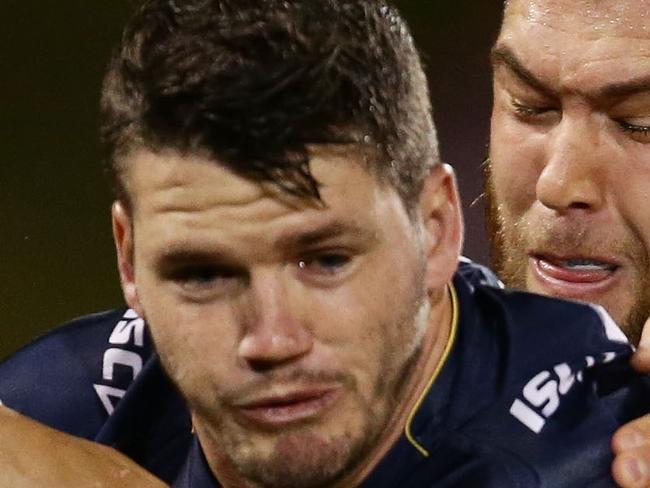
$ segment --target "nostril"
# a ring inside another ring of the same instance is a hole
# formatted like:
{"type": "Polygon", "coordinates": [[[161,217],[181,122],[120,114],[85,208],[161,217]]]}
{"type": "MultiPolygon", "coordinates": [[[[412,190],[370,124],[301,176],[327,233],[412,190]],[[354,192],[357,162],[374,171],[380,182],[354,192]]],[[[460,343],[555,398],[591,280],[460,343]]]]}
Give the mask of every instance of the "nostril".
{"type": "Polygon", "coordinates": [[[277,363],[273,361],[258,359],[252,359],[254,360],[249,359],[248,362],[249,368],[254,372],[259,373],[263,373],[268,371],[272,369],[277,366],[277,363]]]}
{"type": "Polygon", "coordinates": [[[283,360],[269,359],[249,359],[247,360],[250,370],[256,373],[265,373],[278,368],[284,365],[295,361],[295,358],[290,357],[283,360]]]}
{"type": "Polygon", "coordinates": [[[590,208],[590,206],[588,203],[580,202],[575,202],[570,205],[570,208],[580,210],[586,210],[590,208]]]}

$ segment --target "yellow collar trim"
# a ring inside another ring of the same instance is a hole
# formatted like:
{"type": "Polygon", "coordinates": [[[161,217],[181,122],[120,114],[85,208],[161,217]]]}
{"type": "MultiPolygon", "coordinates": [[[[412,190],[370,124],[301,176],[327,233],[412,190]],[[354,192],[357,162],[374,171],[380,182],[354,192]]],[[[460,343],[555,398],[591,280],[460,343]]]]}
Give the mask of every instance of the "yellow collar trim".
{"type": "Polygon", "coordinates": [[[416,440],[411,431],[411,425],[416,414],[436,379],[439,375],[448,358],[456,339],[458,324],[459,313],[457,292],[451,282],[448,286],[449,294],[452,301],[452,311],[451,328],[448,340],[440,360],[427,384],[409,415],[405,428],[405,434],[410,443],[425,457],[429,457],[429,452],[416,440]]]}

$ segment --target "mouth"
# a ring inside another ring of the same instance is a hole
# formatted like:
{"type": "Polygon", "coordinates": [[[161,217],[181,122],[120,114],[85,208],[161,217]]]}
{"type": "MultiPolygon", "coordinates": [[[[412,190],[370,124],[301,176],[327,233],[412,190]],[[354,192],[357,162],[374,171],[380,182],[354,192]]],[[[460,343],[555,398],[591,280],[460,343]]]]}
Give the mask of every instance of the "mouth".
{"type": "Polygon", "coordinates": [[[293,391],[261,397],[236,405],[238,416],[245,422],[267,430],[274,430],[294,424],[311,420],[324,415],[336,401],[340,394],[340,388],[313,388],[293,391]]]}
{"type": "Polygon", "coordinates": [[[612,259],[588,256],[580,256],[562,257],[545,254],[531,254],[530,259],[532,270],[537,280],[546,288],[550,288],[551,294],[576,298],[587,298],[595,293],[599,293],[604,291],[615,284],[621,265],[612,259]]]}

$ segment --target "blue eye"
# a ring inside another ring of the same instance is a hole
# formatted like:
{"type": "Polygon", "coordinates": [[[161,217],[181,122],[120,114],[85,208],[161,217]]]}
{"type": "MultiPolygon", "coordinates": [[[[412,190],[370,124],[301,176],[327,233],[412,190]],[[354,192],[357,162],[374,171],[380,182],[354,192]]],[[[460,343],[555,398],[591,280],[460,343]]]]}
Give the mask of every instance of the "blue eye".
{"type": "Polygon", "coordinates": [[[239,278],[240,274],[236,270],[212,265],[188,265],[177,268],[171,272],[169,278],[184,288],[189,289],[197,289],[221,286],[227,285],[230,282],[239,278]]]}
{"type": "Polygon", "coordinates": [[[298,265],[301,269],[315,273],[329,274],[333,274],[344,268],[351,260],[350,256],[340,253],[323,253],[314,255],[299,261],[298,265]]]}

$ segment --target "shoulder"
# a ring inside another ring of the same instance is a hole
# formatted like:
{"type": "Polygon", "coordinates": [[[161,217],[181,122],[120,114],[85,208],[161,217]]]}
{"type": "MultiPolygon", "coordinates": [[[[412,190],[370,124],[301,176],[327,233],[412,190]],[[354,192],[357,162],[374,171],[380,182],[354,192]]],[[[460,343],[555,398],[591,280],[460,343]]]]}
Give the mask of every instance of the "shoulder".
{"type": "Polygon", "coordinates": [[[466,257],[461,256],[459,260],[459,264],[457,269],[457,273],[470,283],[487,285],[499,288],[504,288],[503,284],[492,270],[485,266],[475,262],[466,257]]]}
{"type": "Polygon", "coordinates": [[[472,413],[472,419],[465,423],[459,433],[483,453],[516,459],[539,479],[539,486],[549,487],[572,486],[615,486],[608,473],[611,461],[610,438],[614,431],[627,420],[646,411],[650,402],[650,389],[647,380],[631,370],[627,363],[633,348],[603,308],[584,303],[561,300],[488,285],[466,273],[459,273],[454,283],[458,289],[461,314],[465,314],[460,333],[464,334],[463,347],[474,352],[466,358],[478,356],[466,377],[490,378],[490,386],[483,388],[495,398],[483,408],[472,413]],[[491,365],[480,374],[474,372],[479,363],[491,365]]]}
{"type": "Polygon", "coordinates": [[[144,321],[131,310],[120,309],[82,317],[62,325],[26,346],[0,364],[0,400],[9,407],[53,427],[84,437],[93,437],[98,427],[110,412],[110,395],[119,397],[141,370],[144,362],[153,352],[144,321]]]}
{"type": "Polygon", "coordinates": [[[454,283],[459,295],[459,308],[463,325],[477,330],[471,331],[475,337],[496,340],[501,353],[506,355],[508,366],[526,375],[531,373],[541,365],[563,363],[581,364],[591,357],[598,359],[604,356],[628,357],[633,350],[623,333],[603,308],[599,306],[581,302],[566,300],[503,288],[488,269],[472,263],[460,264],[454,283]]]}

